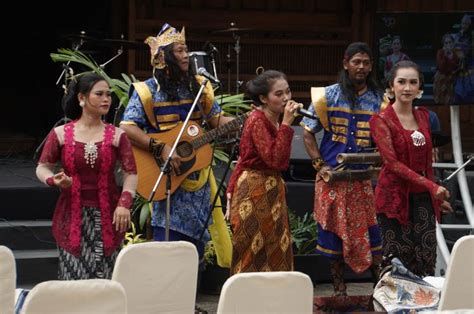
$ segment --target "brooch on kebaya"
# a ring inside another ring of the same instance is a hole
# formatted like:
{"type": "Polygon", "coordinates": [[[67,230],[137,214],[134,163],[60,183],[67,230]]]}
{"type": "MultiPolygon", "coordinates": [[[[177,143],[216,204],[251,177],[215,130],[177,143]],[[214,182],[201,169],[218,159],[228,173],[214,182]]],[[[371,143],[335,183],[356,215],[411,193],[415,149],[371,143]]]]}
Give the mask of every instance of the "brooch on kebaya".
{"type": "Polygon", "coordinates": [[[424,134],[420,132],[417,130],[415,130],[411,135],[412,141],[413,139],[413,144],[416,146],[422,146],[426,144],[426,140],[424,134]]]}
{"type": "Polygon", "coordinates": [[[94,168],[95,162],[97,158],[98,154],[98,150],[96,144],[91,142],[90,143],[86,143],[84,149],[84,157],[86,164],[89,164],[91,168],[94,168]]]}

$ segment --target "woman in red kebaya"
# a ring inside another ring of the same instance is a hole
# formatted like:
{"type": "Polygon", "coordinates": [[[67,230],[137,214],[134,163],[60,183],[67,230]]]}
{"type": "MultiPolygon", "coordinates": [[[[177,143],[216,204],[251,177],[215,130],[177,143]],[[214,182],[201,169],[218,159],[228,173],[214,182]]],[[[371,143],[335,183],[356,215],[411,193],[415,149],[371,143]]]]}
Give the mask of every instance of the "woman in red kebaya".
{"type": "Polygon", "coordinates": [[[418,276],[434,275],[436,259],[436,219],[440,219],[440,212],[448,212],[452,210],[447,200],[449,196],[448,190],[433,181],[432,156],[432,146],[428,110],[419,107],[415,109],[413,105],[414,99],[421,96],[423,84],[423,76],[417,64],[410,61],[401,61],[393,66],[389,76],[390,97],[395,99],[394,103],[378,115],[373,116],[370,122],[371,131],[383,161],[382,168],[375,191],[377,214],[382,233],[382,238],[385,257],[398,257],[407,268],[418,276]]]}
{"type": "Polygon", "coordinates": [[[57,202],[53,218],[52,231],[59,248],[59,279],[66,280],[101,278],[111,278],[113,267],[126,231],[130,224],[130,211],[137,184],[136,167],[130,143],[124,131],[102,121],[101,117],[108,113],[111,103],[110,87],[104,78],[94,73],[89,73],[73,79],[69,85],[63,100],[65,115],[73,121],[52,130],[48,136],[36,170],[39,179],[50,186],[58,188],[62,191],[57,202]],[[117,160],[121,164],[123,179],[123,187],[121,193],[115,181],[115,167],[117,160]],[[58,162],[64,169],[54,173],[58,162]]]}
{"type": "Polygon", "coordinates": [[[226,215],[230,219],[233,232],[233,251],[231,267],[231,274],[243,272],[268,271],[289,271],[293,269],[293,258],[291,238],[285,194],[285,185],[280,173],[288,168],[291,150],[291,144],[294,131],[291,127],[296,111],[301,105],[291,100],[291,92],[284,74],[278,71],[268,70],[247,83],[247,94],[258,108],[252,112],[245,124],[240,143],[240,157],[230,180],[227,191],[227,195],[230,200],[226,215]]]}

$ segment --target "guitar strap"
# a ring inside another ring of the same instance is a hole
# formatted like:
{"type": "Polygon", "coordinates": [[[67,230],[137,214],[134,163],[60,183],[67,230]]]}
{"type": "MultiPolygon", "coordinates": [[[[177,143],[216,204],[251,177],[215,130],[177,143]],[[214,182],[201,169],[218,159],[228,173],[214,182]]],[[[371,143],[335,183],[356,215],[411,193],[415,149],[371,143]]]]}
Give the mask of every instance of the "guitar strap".
{"type": "Polygon", "coordinates": [[[153,99],[152,94],[148,86],[145,82],[138,82],[132,84],[136,91],[141,101],[144,108],[144,110],[149,122],[155,129],[158,129],[153,109],[153,99]]]}

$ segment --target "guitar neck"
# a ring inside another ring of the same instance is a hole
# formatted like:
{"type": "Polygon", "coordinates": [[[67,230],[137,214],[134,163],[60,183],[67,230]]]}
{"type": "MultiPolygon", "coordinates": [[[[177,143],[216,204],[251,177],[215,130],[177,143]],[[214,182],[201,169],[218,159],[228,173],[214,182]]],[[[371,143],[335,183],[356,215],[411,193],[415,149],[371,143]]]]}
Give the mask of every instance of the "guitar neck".
{"type": "Polygon", "coordinates": [[[227,133],[238,130],[241,124],[243,123],[250,113],[249,112],[239,116],[233,120],[229,122],[218,128],[213,129],[201,136],[191,141],[193,148],[198,148],[206,144],[212,142],[216,138],[221,136],[227,133]]]}

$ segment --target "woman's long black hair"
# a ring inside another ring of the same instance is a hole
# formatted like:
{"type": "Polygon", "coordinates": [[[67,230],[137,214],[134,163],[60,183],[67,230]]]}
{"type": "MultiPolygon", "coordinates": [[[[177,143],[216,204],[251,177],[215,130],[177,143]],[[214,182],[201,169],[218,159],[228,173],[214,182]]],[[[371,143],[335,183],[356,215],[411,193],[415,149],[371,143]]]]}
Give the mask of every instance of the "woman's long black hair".
{"type": "MultiPolygon", "coordinates": [[[[355,103],[357,97],[353,82],[350,79],[346,70],[344,68],[339,74],[338,82],[340,86],[343,95],[350,103],[352,107],[355,103]]],[[[354,42],[347,47],[344,54],[344,59],[348,61],[357,53],[363,53],[367,54],[372,62],[374,61],[373,54],[371,50],[367,44],[362,42],[354,42]]],[[[376,70],[372,69],[367,78],[367,88],[372,91],[382,96],[382,91],[375,77],[375,71],[376,70]]]]}
{"type": "Polygon", "coordinates": [[[92,89],[94,85],[100,81],[106,81],[103,77],[93,72],[90,72],[74,78],[68,85],[67,90],[62,99],[62,106],[66,117],[75,120],[81,117],[82,113],[82,108],[79,104],[78,94],[88,95],[92,89]]]}
{"type": "Polygon", "coordinates": [[[396,62],[398,63],[394,64],[389,73],[387,78],[388,86],[389,87],[393,87],[394,85],[394,80],[396,76],[399,69],[409,68],[413,68],[414,69],[418,72],[419,78],[419,89],[423,91],[424,85],[424,76],[419,65],[414,62],[410,60],[403,60],[405,61],[396,62]]]}
{"type": "Polygon", "coordinates": [[[246,84],[246,93],[249,98],[253,101],[255,106],[261,106],[262,104],[259,96],[267,96],[270,91],[273,84],[275,80],[282,79],[287,80],[285,74],[281,72],[274,70],[267,70],[262,73],[252,80],[248,81],[246,84]]]}
{"type": "Polygon", "coordinates": [[[190,68],[187,73],[183,73],[180,68],[178,64],[177,60],[173,53],[173,43],[163,48],[165,61],[167,66],[163,69],[155,69],[155,76],[161,89],[166,92],[169,97],[170,101],[178,99],[178,86],[184,83],[189,89],[194,96],[196,96],[199,89],[200,85],[195,78],[190,68]]]}

